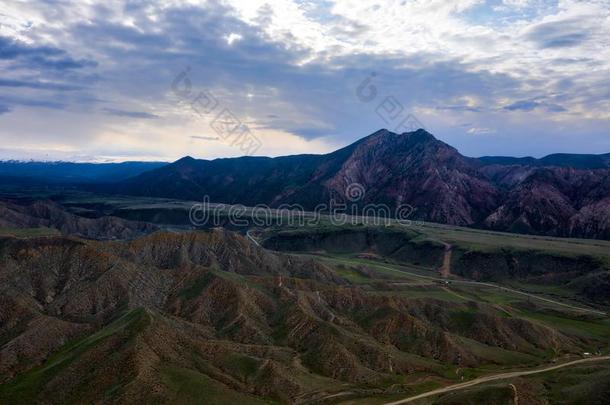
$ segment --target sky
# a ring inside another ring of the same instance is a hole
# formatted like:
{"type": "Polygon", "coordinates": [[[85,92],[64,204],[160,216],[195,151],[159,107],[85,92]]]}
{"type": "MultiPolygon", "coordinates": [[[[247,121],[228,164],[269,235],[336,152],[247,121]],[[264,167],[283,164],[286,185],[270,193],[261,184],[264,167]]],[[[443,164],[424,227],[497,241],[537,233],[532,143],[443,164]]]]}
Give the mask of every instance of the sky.
{"type": "Polygon", "coordinates": [[[499,155],[540,157],[555,152],[610,153],[610,0],[575,1],[511,0],[318,0],[135,1],[2,0],[0,10],[0,159],[93,161],[98,162],[145,160],[172,161],[186,155],[207,159],[251,154],[270,156],[330,152],[383,128],[402,133],[420,126],[468,156],[499,155]]]}

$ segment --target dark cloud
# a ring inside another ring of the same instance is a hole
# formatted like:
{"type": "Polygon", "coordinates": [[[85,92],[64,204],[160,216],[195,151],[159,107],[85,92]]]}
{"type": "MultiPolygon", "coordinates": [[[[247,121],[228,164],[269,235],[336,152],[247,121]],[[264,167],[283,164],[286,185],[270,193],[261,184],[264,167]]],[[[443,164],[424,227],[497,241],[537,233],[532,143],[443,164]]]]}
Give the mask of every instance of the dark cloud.
{"type": "Polygon", "coordinates": [[[4,36],[0,36],[0,59],[15,59],[23,56],[38,55],[48,57],[59,56],[65,53],[61,50],[56,48],[44,46],[32,46],[25,44],[4,36]]]}
{"type": "Polygon", "coordinates": [[[504,107],[504,109],[511,111],[515,111],[519,110],[524,111],[531,111],[540,106],[541,104],[538,102],[530,100],[521,100],[523,101],[518,101],[509,105],[504,107]]]}
{"type": "MultiPolygon", "coordinates": [[[[99,18],[71,27],[71,36],[95,45],[96,59],[122,62],[106,72],[100,81],[108,95],[102,98],[112,99],[112,92],[135,100],[166,99],[172,79],[186,66],[192,66],[191,79],[195,90],[210,89],[219,102],[239,117],[255,117],[261,127],[290,132],[311,140],[332,134],[336,142],[348,142],[357,136],[387,125],[376,112],[379,104],[390,95],[400,102],[405,116],[416,106],[435,106],[448,111],[477,112],[476,107],[447,105],[447,101],[469,93],[493,105],[496,92],[510,97],[518,88],[518,82],[507,75],[478,71],[456,60],[433,62],[434,55],[422,53],[413,55],[408,60],[396,55],[355,54],[307,64],[299,63],[313,56],[311,50],[299,47],[281,38],[269,38],[261,29],[238,20],[226,6],[215,3],[205,8],[184,6],[167,8],[155,17],[155,31],[139,29],[152,24],[143,7],[130,2],[127,9],[136,27],[117,25],[104,18],[99,18]],[[373,71],[379,73],[373,82],[378,92],[377,99],[364,104],[356,96],[357,87],[373,71]],[[229,44],[226,39],[232,33],[241,37],[229,44]],[[255,97],[251,100],[246,95],[254,93],[255,97]]],[[[135,118],[149,118],[137,113],[104,111],[109,114],[135,118]]],[[[81,79],[74,84],[85,86],[89,84],[81,79]]],[[[353,28],[357,31],[364,28],[356,24],[353,28]]]]}
{"type": "Polygon", "coordinates": [[[69,56],[66,51],[58,48],[47,46],[39,46],[29,45],[0,35],[0,59],[9,60],[16,64],[19,67],[37,69],[48,69],[61,70],[78,69],[88,67],[94,67],[98,64],[94,61],[85,59],[75,59],[69,56]]]}
{"type": "Polygon", "coordinates": [[[573,33],[571,34],[562,34],[546,40],[541,43],[542,47],[546,48],[573,47],[578,45],[589,37],[588,34],[582,33],[573,33]]]}
{"type": "Polygon", "coordinates": [[[0,97],[7,106],[22,106],[38,108],[65,109],[72,103],[78,103],[79,108],[83,107],[82,101],[88,98],[83,94],[78,94],[94,78],[89,74],[77,73],[87,67],[94,67],[98,64],[88,59],[78,59],[71,56],[64,50],[53,46],[29,44],[0,35],[0,59],[11,74],[4,74],[0,81],[0,97]]]}
{"type": "Polygon", "coordinates": [[[528,32],[527,38],[537,44],[541,48],[558,48],[578,46],[583,42],[589,39],[590,35],[582,25],[582,21],[578,19],[566,20],[539,24],[528,32]]]}
{"type": "Polygon", "coordinates": [[[295,128],[290,131],[305,138],[309,139],[327,136],[335,132],[330,130],[326,128],[295,128]]]}
{"type": "Polygon", "coordinates": [[[25,67],[29,67],[33,68],[61,70],[78,69],[97,66],[97,62],[85,59],[81,59],[77,60],[69,57],[45,57],[41,55],[34,55],[29,57],[19,65],[25,67]]]}
{"type": "Polygon", "coordinates": [[[532,111],[539,108],[545,109],[546,111],[553,112],[563,112],[567,110],[563,107],[555,103],[545,101],[529,100],[521,100],[504,107],[505,110],[512,111],[532,111]]]}
{"type": "Polygon", "coordinates": [[[567,109],[560,105],[556,104],[547,104],[545,105],[548,111],[553,112],[563,112],[567,111],[567,109]]]}
{"type": "Polygon", "coordinates": [[[27,97],[11,95],[11,96],[4,95],[0,95],[0,103],[10,108],[13,106],[23,106],[39,108],[62,109],[66,108],[66,104],[61,102],[50,100],[34,98],[27,98],[27,97]]]}
{"type": "Polygon", "coordinates": [[[211,141],[215,141],[219,140],[219,137],[215,137],[201,136],[190,136],[190,138],[200,140],[211,141]]]}
{"type": "Polygon", "coordinates": [[[159,116],[152,114],[144,112],[136,111],[130,111],[118,109],[110,108],[103,108],[102,111],[107,114],[110,115],[121,117],[135,118],[142,119],[155,119],[159,118],[159,116]]]}
{"type": "Polygon", "coordinates": [[[554,64],[568,65],[581,64],[594,65],[598,65],[600,62],[593,60],[595,59],[587,58],[556,58],[552,60],[553,65],[554,64]]]}

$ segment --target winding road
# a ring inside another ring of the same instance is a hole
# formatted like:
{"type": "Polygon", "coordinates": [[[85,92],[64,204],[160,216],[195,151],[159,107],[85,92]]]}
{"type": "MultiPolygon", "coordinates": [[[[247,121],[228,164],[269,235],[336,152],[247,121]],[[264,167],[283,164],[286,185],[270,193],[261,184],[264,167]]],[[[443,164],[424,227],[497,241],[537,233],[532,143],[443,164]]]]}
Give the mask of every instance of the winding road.
{"type": "Polygon", "coordinates": [[[397,405],[412,402],[421,399],[436,395],[454,391],[466,388],[488,382],[499,380],[515,378],[529,375],[542,373],[578,364],[605,361],[610,360],[610,356],[603,356],[601,357],[594,357],[577,360],[540,369],[534,370],[510,372],[477,378],[467,382],[457,384],[434,390],[418,395],[393,402],[387,403],[384,405],[397,405]]]}
{"type": "MultiPolygon", "coordinates": [[[[604,361],[610,360],[610,356],[605,356],[585,358],[534,370],[516,371],[485,376],[473,379],[473,380],[437,389],[411,397],[396,401],[387,403],[384,405],[397,405],[411,402],[432,396],[459,390],[488,382],[514,378],[547,372],[579,364],[604,361]]],[[[579,311],[592,313],[605,316],[608,315],[604,312],[575,306],[542,297],[494,284],[474,281],[450,279],[451,283],[492,287],[498,289],[519,294],[579,311]]],[[[429,280],[447,282],[447,278],[450,274],[448,267],[450,265],[451,251],[451,245],[445,244],[445,252],[442,275],[442,278],[422,275],[378,264],[376,266],[397,272],[405,273],[415,277],[429,280]]],[[[256,245],[262,248],[258,241],[251,235],[249,229],[246,233],[247,238],[256,245]]],[[[513,384],[514,398],[515,404],[518,404],[518,396],[516,388],[513,384]]],[[[344,392],[332,395],[337,396],[347,394],[344,392]]]]}
{"type": "Polygon", "coordinates": [[[251,236],[250,234],[251,230],[247,230],[246,235],[249,240],[253,242],[256,246],[261,247],[261,246],[258,241],[251,236]]]}
{"type": "MultiPolygon", "coordinates": [[[[593,314],[603,316],[609,315],[605,312],[583,307],[576,306],[547,298],[537,295],[528,293],[493,283],[481,282],[468,280],[444,278],[448,274],[443,274],[443,277],[427,276],[407,271],[404,266],[399,269],[386,266],[376,263],[377,266],[394,272],[404,273],[417,278],[424,279],[436,282],[449,282],[452,284],[457,284],[488,287],[525,296],[534,299],[571,309],[575,311],[593,314]]],[[[450,262],[451,254],[451,245],[446,244],[445,251],[444,262],[450,262]]],[[[256,245],[264,249],[252,236],[249,229],[246,233],[247,238],[256,245]]],[[[448,272],[450,276],[450,269],[448,272]]]]}
{"type": "MultiPolygon", "coordinates": [[[[408,274],[412,276],[437,282],[448,282],[455,284],[485,286],[525,296],[534,299],[547,302],[556,305],[571,309],[577,311],[598,315],[605,316],[609,315],[605,312],[564,303],[540,296],[492,283],[474,281],[448,278],[451,276],[451,268],[450,270],[453,245],[442,241],[445,248],[444,252],[443,263],[440,269],[439,268],[441,277],[424,276],[406,271],[379,265],[383,268],[408,274]]],[[[255,238],[250,234],[251,228],[246,233],[247,238],[257,246],[263,248],[255,238]]]]}

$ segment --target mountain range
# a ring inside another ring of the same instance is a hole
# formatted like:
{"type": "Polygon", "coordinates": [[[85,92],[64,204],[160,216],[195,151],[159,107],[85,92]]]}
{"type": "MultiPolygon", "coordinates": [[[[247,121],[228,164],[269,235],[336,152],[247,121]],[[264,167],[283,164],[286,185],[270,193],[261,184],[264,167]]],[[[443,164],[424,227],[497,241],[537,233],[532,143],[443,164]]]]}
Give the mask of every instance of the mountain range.
{"type": "Polygon", "coordinates": [[[285,204],[299,204],[306,209],[312,209],[319,204],[328,204],[329,200],[351,202],[346,195],[349,185],[357,184],[363,192],[356,204],[361,207],[367,204],[386,204],[393,208],[406,203],[415,208],[412,219],[506,231],[568,237],[610,239],[610,154],[598,155],[554,154],[541,159],[497,157],[470,158],[462,155],[454,148],[422,129],[409,133],[397,134],[384,129],[376,132],[348,146],[328,154],[318,155],[297,155],[273,158],[263,157],[249,157],[203,160],[186,157],[175,162],[140,174],[109,186],[95,186],[99,190],[121,194],[199,200],[207,195],[212,202],[249,205],[264,204],[275,207],[285,204]]]}
{"type": "Polygon", "coordinates": [[[119,181],[168,164],[163,162],[133,162],[111,163],[80,163],[59,161],[55,162],[19,161],[12,160],[8,161],[0,161],[0,182],[23,183],[25,178],[31,184],[99,182],[119,181]]]}
{"type": "MultiPolygon", "coordinates": [[[[324,398],[344,391],[369,396],[387,393],[411,394],[413,385],[431,381],[446,385],[457,379],[460,370],[531,366],[553,356],[572,356],[604,343],[602,339],[565,331],[521,316],[517,306],[504,308],[492,303],[453,298],[451,305],[437,298],[421,296],[421,286],[405,294],[373,268],[337,268],[307,257],[267,251],[239,235],[222,229],[201,232],[171,233],[160,232],[130,241],[86,241],[71,237],[25,238],[0,237],[1,320],[0,330],[0,403],[35,403],[54,404],[77,403],[199,403],[214,404],[325,403],[324,398]],[[341,276],[356,273],[366,280],[378,277],[377,288],[384,291],[378,294],[341,276]]],[[[536,389],[519,388],[521,396],[536,389]]],[[[599,395],[609,392],[603,385],[599,395]]],[[[525,309],[537,309],[531,303],[525,309]]]]}

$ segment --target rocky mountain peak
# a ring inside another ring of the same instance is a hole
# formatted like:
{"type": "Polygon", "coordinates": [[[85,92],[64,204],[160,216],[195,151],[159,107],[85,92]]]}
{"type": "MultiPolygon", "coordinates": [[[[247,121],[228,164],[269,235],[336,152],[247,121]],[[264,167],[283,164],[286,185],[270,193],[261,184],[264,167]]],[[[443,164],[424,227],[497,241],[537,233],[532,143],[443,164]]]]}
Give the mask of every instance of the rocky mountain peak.
{"type": "Polygon", "coordinates": [[[610,226],[593,227],[597,213],[606,211],[608,198],[608,155],[552,155],[543,159],[491,157],[477,159],[464,156],[453,147],[421,128],[414,131],[399,134],[386,129],[381,129],[346,147],[325,155],[297,155],[278,158],[250,158],[199,160],[186,157],[175,163],[130,179],[122,184],[112,186],[111,192],[140,195],[198,200],[207,195],[213,202],[250,205],[267,204],[274,205],[297,203],[309,210],[329,200],[331,195],[342,195],[350,184],[357,183],[366,190],[359,204],[382,203],[392,207],[405,203],[417,208],[415,219],[458,225],[474,225],[500,230],[514,230],[558,236],[583,236],[597,238],[609,238],[610,226]],[[527,208],[536,206],[543,214],[538,215],[527,208]]]}

